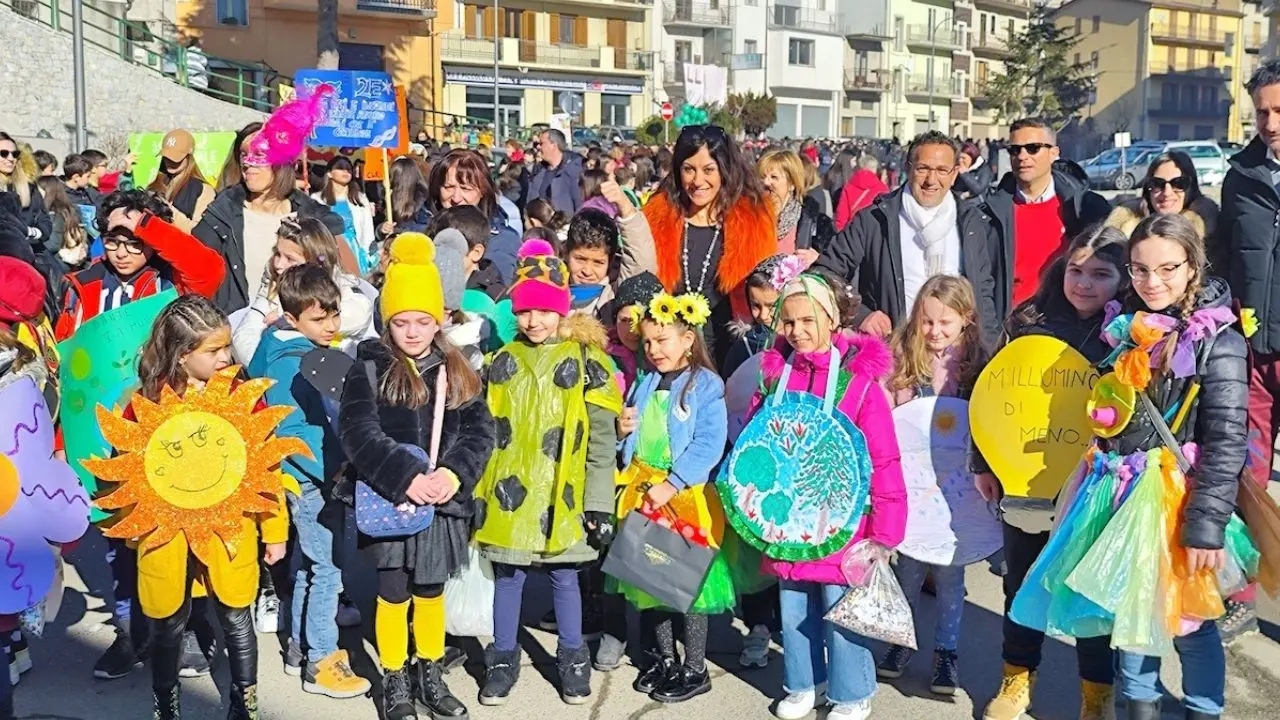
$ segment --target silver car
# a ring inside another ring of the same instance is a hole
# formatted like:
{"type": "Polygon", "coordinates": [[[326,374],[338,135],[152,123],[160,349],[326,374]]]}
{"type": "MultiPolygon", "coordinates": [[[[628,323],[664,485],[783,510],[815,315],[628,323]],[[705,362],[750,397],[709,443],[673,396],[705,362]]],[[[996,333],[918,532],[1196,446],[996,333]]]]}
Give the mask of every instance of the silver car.
{"type": "Polygon", "coordinates": [[[1085,167],[1091,186],[1104,189],[1131,190],[1145,177],[1148,163],[1162,150],[1162,143],[1136,143],[1125,150],[1123,164],[1120,150],[1114,148],[1103,152],[1085,167]]]}

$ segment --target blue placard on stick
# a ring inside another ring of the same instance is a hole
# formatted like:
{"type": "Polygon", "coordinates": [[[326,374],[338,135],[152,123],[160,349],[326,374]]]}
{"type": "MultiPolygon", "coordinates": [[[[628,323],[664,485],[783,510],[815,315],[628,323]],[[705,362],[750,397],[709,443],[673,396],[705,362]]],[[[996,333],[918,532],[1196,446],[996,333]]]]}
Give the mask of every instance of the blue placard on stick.
{"type": "Polygon", "coordinates": [[[399,121],[394,85],[388,73],[381,72],[318,70],[300,70],[295,77],[295,86],[309,91],[322,84],[328,84],[334,88],[334,95],[327,101],[324,120],[317,125],[308,144],[320,146],[353,147],[398,147],[399,121]]]}

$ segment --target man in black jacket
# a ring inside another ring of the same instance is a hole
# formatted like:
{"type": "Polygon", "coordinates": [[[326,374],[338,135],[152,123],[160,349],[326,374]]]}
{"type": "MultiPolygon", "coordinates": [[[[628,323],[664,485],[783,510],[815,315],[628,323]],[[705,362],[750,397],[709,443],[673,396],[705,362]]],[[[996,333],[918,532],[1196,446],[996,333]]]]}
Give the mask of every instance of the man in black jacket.
{"type": "Polygon", "coordinates": [[[863,332],[884,336],[909,317],[916,293],[929,277],[936,274],[963,275],[973,284],[985,338],[991,343],[999,333],[1000,321],[993,302],[998,290],[993,279],[987,248],[998,244],[998,235],[993,236],[990,222],[977,205],[959,200],[951,191],[959,171],[957,143],[943,133],[931,131],[918,136],[910,145],[907,155],[907,184],[881,197],[859,213],[826,247],[819,248],[821,254],[815,265],[841,276],[862,298],[856,317],[863,332]]]}

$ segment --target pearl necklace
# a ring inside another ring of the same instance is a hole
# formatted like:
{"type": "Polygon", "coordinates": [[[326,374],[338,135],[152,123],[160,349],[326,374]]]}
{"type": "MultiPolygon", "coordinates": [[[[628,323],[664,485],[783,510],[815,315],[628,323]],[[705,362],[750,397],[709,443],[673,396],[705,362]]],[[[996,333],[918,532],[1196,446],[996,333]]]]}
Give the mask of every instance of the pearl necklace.
{"type": "Polygon", "coordinates": [[[702,264],[700,275],[696,285],[691,282],[688,260],[688,233],[692,223],[686,219],[682,244],[682,267],[685,284],[685,292],[701,293],[708,273],[710,264],[721,232],[721,225],[716,225],[712,239],[702,264]]]}

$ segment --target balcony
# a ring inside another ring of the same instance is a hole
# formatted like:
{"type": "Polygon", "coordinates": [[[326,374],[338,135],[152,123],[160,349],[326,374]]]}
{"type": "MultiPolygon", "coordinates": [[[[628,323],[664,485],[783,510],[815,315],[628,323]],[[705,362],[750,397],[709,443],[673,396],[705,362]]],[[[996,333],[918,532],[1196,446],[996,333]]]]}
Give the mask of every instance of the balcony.
{"type": "Polygon", "coordinates": [[[926,25],[909,25],[906,30],[906,38],[907,44],[916,48],[927,50],[934,47],[939,50],[964,51],[964,43],[963,32],[956,28],[936,28],[926,25]]]}
{"type": "Polygon", "coordinates": [[[856,70],[845,70],[843,86],[846,91],[852,93],[883,93],[889,90],[892,84],[892,75],[885,70],[864,70],[860,72],[856,70]]]}
{"type": "Polygon", "coordinates": [[[663,21],[665,25],[675,27],[679,26],[701,28],[710,27],[731,28],[729,0],[708,0],[696,2],[692,0],[669,0],[663,3],[663,21]]]}
{"type": "Polygon", "coordinates": [[[783,29],[804,31],[827,34],[840,34],[839,24],[835,13],[813,10],[785,4],[771,4],[767,16],[769,29],[783,29]]]}
{"type": "MultiPolygon", "coordinates": [[[[545,66],[549,69],[584,72],[591,71],[610,71],[643,74],[650,72],[654,66],[653,53],[632,51],[608,46],[582,46],[558,43],[546,43],[510,38],[502,38],[499,47],[499,64],[509,67],[545,66]]],[[[441,59],[446,62],[492,66],[494,58],[494,43],[492,39],[470,38],[455,34],[442,34],[441,39],[441,59]]]]}
{"type": "Polygon", "coordinates": [[[970,37],[970,49],[974,54],[998,59],[1005,57],[1009,54],[1009,48],[1006,39],[991,33],[979,33],[970,37]]]}
{"type": "Polygon", "coordinates": [[[1187,105],[1175,104],[1167,106],[1158,106],[1159,100],[1151,100],[1153,106],[1149,107],[1147,113],[1151,118],[1166,119],[1215,119],[1226,118],[1229,113],[1229,101],[1224,101],[1223,106],[1207,105],[1187,105]]]}
{"type": "MultiPolygon", "coordinates": [[[[374,17],[395,21],[413,21],[434,19],[437,15],[436,0],[338,0],[338,11],[340,16],[351,16],[374,17]]],[[[309,13],[314,16],[317,6],[315,0],[263,0],[263,7],[268,10],[283,10],[309,13]]]]}
{"type": "Polygon", "coordinates": [[[1154,42],[1220,48],[1224,47],[1229,33],[1222,30],[1203,28],[1194,28],[1189,26],[1162,24],[1152,24],[1151,29],[1151,37],[1154,42]]]}
{"type": "Polygon", "coordinates": [[[737,53],[735,54],[726,54],[722,60],[723,64],[731,70],[737,71],[748,70],[759,70],[764,68],[764,56],[760,53],[737,53]]]}
{"type": "Polygon", "coordinates": [[[1032,8],[1032,0],[970,0],[977,9],[1023,18],[1027,18],[1032,8]]]}
{"type": "Polygon", "coordinates": [[[1191,68],[1180,68],[1175,65],[1170,65],[1166,59],[1153,59],[1150,68],[1151,77],[1162,77],[1184,81],[1199,81],[1219,83],[1232,81],[1233,73],[1223,68],[1213,67],[1191,68]]]}
{"type": "Polygon", "coordinates": [[[892,33],[885,24],[876,24],[870,25],[862,23],[850,16],[838,19],[842,24],[844,36],[854,48],[878,49],[882,47],[884,43],[893,39],[892,33]]]}
{"type": "Polygon", "coordinates": [[[935,102],[946,101],[961,98],[963,94],[962,83],[954,77],[949,75],[944,76],[940,75],[933,78],[931,91],[930,77],[926,74],[913,74],[905,76],[904,89],[906,95],[926,101],[931,96],[935,102]]]}
{"type": "Polygon", "coordinates": [[[358,11],[377,13],[386,13],[404,16],[410,16],[426,18],[432,18],[436,17],[435,0],[355,0],[355,6],[358,11]]]}

